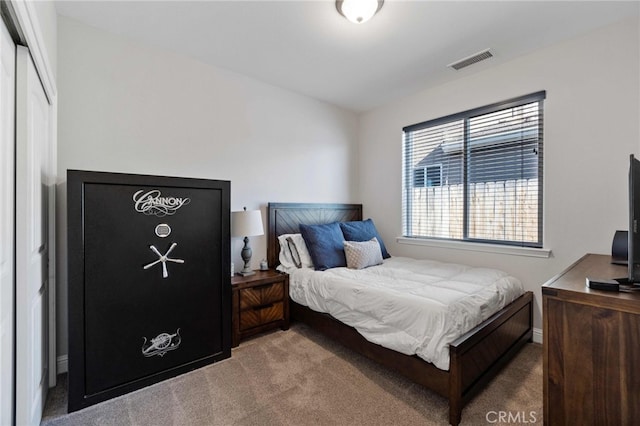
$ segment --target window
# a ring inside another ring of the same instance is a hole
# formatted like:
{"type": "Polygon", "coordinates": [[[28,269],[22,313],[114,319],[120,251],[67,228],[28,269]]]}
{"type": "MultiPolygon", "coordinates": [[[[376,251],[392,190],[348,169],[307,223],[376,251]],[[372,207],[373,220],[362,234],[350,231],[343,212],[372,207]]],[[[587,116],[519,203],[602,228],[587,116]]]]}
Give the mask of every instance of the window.
{"type": "Polygon", "coordinates": [[[431,165],[422,167],[418,167],[414,169],[414,187],[426,187],[441,186],[442,176],[442,170],[441,165],[431,165]]]}
{"type": "Polygon", "coordinates": [[[536,247],[542,247],[543,122],[543,102],[547,93],[543,91],[526,96],[405,127],[403,133],[403,236],[414,238],[435,238],[536,247]]]}

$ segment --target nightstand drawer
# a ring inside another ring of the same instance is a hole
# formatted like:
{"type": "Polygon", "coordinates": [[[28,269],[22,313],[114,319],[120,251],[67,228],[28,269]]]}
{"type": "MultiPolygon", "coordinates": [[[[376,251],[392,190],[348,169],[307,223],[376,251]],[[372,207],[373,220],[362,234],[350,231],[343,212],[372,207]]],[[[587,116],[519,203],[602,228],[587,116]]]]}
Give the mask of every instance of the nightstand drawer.
{"type": "Polygon", "coordinates": [[[231,281],[232,287],[232,347],[238,346],[241,339],[253,335],[277,328],[284,330],[289,329],[289,275],[271,269],[264,271],[256,271],[252,274],[247,276],[234,276],[231,281]]]}
{"type": "Polygon", "coordinates": [[[240,290],[239,296],[240,298],[240,310],[242,311],[262,306],[276,302],[282,302],[285,297],[284,286],[283,281],[249,288],[240,290]]]}
{"type": "Polygon", "coordinates": [[[242,331],[265,324],[275,321],[284,320],[284,312],[283,301],[273,303],[269,303],[265,305],[260,305],[241,311],[239,325],[240,331],[242,331]]]}

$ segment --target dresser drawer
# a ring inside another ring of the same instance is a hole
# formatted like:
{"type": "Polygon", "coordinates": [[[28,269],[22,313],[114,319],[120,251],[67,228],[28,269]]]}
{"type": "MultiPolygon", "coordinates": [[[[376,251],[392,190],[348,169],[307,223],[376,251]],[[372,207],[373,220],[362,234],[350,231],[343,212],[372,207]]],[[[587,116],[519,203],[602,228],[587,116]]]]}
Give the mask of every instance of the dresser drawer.
{"type": "Polygon", "coordinates": [[[240,312],[239,329],[242,331],[265,324],[276,321],[283,320],[284,318],[284,310],[283,301],[271,303],[264,305],[260,305],[240,312]]]}
{"type": "Polygon", "coordinates": [[[276,302],[281,302],[285,299],[284,282],[277,282],[269,284],[243,289],[239,291],[240,305],[240,309],[241,311],[253,309],[262,306],[276,302]]]}

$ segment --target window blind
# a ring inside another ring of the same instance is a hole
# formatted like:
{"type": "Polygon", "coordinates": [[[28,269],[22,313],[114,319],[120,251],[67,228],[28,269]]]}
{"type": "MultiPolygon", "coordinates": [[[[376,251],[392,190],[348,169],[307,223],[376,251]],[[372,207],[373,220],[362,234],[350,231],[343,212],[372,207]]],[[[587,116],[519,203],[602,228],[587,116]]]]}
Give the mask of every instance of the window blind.
{"type": "Polygon", "coordinates": [[[403,133],[403,236],[417,238],[434,238],[495,243],[542,248],[543,125],[543,102],[547,93],[543,91],[525,96],[405,127],[403,133]]]}

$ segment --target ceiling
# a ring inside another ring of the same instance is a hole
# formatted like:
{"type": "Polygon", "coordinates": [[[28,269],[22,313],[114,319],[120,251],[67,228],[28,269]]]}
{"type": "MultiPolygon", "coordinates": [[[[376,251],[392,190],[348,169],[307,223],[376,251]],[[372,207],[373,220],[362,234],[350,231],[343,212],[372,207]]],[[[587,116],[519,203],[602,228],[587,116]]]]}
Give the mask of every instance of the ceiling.
{"type": "Polygon", "coordinates": [[[639,14],[640,1],[417,1],[386,0],[380,12],[367,23],[356,25],[339,15],[332,0],[292,1],[111,1],[56,1],[57,13],[134,40],[194,57],[203,62],[223,68],[357,112],[366,111],[413,92],[479,71],[535,50],[639,14]],[[457,71],[446,65],[488,48],[495,57],[457,71]]]}

